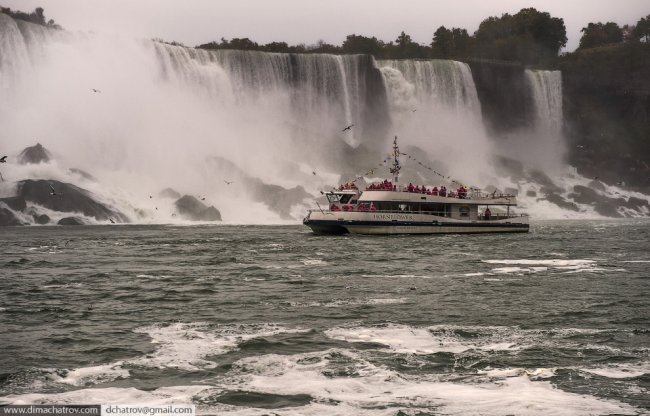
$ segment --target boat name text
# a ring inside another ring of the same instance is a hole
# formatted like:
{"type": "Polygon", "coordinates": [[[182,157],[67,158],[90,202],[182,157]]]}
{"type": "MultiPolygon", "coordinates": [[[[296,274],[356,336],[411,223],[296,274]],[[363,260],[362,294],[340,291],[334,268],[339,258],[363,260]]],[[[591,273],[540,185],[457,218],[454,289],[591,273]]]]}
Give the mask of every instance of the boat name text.
{"type": "Polygon", "coordinates": [[[410,214],[373,214],[373,219],[378,220],[414,220],[414,216],[410,214]]]}

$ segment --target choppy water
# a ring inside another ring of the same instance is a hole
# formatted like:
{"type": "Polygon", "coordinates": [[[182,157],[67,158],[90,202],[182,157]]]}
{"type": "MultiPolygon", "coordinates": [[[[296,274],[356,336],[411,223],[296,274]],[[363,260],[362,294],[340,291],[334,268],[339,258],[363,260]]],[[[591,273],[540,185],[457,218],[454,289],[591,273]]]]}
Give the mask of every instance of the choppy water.
{"type": "Polygon", "coordinates": [[[315,236],[301,226],[176,226],[30,227],[0,229],[0,403],[196,403],[201,413],[251,415],[401,415],[650,414],[650,222],[644,221],[536,222],[528,235],[340,237],[315,236]]]}

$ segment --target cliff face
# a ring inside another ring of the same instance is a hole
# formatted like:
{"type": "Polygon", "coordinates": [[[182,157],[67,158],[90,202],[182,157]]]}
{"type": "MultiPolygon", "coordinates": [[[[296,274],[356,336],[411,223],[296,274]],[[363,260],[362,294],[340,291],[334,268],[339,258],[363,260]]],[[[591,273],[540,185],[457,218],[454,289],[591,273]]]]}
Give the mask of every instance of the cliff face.
{"type": "Polygon", "coordinates": [[[578,51],[561,58],[560,65],[563,75],[564,99],[565,135],[569,144],[569,162],[586,176],[597,176],[608,183],[620,183],[647,192],[650,188],[650,45],[641,43],[625,43],[578,51]]]}
{"type": "Polygon", "coordinates": [[[513,130],[530,126],[533,112],[530,89],[526,82],[524,74],[525,67],[521,64],[486,60],[470,60],[469,62],[480,102],[484,121],[488,130],[494,133],[506,133],[513,130]]]}

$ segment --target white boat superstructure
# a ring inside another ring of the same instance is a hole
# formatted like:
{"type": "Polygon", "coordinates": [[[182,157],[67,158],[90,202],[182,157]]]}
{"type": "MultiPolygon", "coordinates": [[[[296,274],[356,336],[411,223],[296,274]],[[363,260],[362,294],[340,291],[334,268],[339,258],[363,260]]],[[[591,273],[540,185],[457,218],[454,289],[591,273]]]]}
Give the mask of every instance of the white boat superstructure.
{"type": "Polygon", "coordinates": [[[478,190],[461,187],[454,192],[449,192],[444,188],[408,185],[404,186],[397,184],[400,167],[398,157],[399,151],[395,140],[394,151],[394,162],[390,172],[394,174],[394,183],[386,180],[380,183],[370,185],[363,191],[358,189],[353,183],[325,193],[329,203],[329,209],[310,210],[302,222],[318,234],[416,234],[529,232],[528,216],[514,211],[517,204],[515,196],[511,195],[492,193],[483,193],[478,190]]]}

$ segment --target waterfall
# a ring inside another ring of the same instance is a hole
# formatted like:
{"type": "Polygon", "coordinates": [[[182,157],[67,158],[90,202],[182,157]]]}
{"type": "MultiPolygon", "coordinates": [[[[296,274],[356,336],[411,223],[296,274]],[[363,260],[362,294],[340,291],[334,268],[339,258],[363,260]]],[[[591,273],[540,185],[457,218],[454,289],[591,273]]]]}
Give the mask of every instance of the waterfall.
{"type": "Polygon", "coordinates": [[[471,71],[467,64],[455,61],[443,60],[416,61],[410,60],[385,60],[379,62],[383,72],[390,86],[389,91],[393,105],[400,107],[407,103],[415,106],[421,104],[446,107],[474,118],[480,119],[481,108],[471,71]]]}
{"type": "MultiPolygon", "coordinates": [[[[440,171],[456,175],[466,181],[474,183],[482,183],[489,168],[486,156],[491,153],[491,145],[484,128],[481,113],[481,107],[471,70],[467,64],[448,60],[430,60],[424,61],[402,60],[378,60],[387,87],[394,132],[404,137],[406,144],[416,146],[419,152],[424,151],[440,171]]],[[[422,180],[431,180],[425,174],[422,180]]]]}
{"type": "MultiPolygon", "coordinates": [[[[233,163],[244,173],[267,183],[287,187],[303,186],[312,193],[336,184],[342,170],[351,171],[367,153],[354,150],[361,145],[380,152],[387,141],[390,116],[385,83],[373,57],[362,55],[288,54],[225,50],[204,50],[166,44],[147,40],[60,31],[0,15],[0,148],[11,155],[39,142],[54,153],[54,163],[40,166],[3,165],[3,175],[9,182],[33,176],[71,181],[66,171],[68,167],[80,168],[103,180],[104,188],[97,191],[128,201],[127,205],[140,206],[150,204],[148,196],[170,186],[181,192],[212,196],[225,218],[250,222],[256,216],[243,213],[241,199],[246,197],[246,190],[225,185],[234,169],[215,169],[215,159],[233,163]],[[353,129],[343,132],[343,128],[352,124],[353,129]]],[[[265,210],[257,206],[249,208],[257,213],[265,210]]]]}
{"type": "Polygon", "coordinates": [[[527,82],[530,88],[535,114],[535,122],[536,128],[553,137],[557,137],[561,135],[563,119],[562,106],[562,77],[560,71],[529,70],[525,70],[525,74],[527,82]]]}
{"type": "Polygon", "coordinates": [[[314,130],[332,129],[353,124],[357,127],[344,136],[344,140],[354,148],[364,141],[380,140],[373,136],[378,132],[372,126],[376,124],[374,115],[365,113],[366,99],[374,99],[386,104],[385,90],[377,93],[377,86],[372,86],[368,74],[378,70],[373,59],[360,55],[291,54],[228,50],[209,51],[155,43],[154,47],[158,57],[162,76],[175,82],[181,82],[187,87],[220,100],[229,100],[233,103],[243,104],[263,100],[270,95],[283,95],[289,104],[292,116],[308,124],[314,130]],[[323,125],[322,120],[337,123],[336,127],[323,125]]]}

